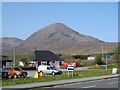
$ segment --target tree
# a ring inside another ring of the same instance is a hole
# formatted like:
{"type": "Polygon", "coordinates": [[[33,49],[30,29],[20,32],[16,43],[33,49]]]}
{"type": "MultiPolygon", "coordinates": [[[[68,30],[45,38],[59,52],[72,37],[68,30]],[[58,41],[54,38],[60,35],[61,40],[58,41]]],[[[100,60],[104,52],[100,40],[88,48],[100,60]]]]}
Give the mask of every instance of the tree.
{"type": "Polygon", "coordinates": [[[26,56],[22,56],[18,58],[18,62],[19,61],[23,62],[24,66],[27,67],[29,66],[29,62],[35,60],[35,55],[32,53],[28,54],[26,56]]]}
{"type": "Polygon", "coordinates": [[[95,58],[95,63],[99,65],[103,64],[102,60],[101,57],[102,59],[102,54],[98,54],[95,58]]]}
{"type": "Polygon", "coordinates": [[[29,62],[28,61],[27,57],[26,56],[22,56],[18,58],[18,62],[19,61],[23,62],[24,66],[27,67],[28,67],[29,62]]]}

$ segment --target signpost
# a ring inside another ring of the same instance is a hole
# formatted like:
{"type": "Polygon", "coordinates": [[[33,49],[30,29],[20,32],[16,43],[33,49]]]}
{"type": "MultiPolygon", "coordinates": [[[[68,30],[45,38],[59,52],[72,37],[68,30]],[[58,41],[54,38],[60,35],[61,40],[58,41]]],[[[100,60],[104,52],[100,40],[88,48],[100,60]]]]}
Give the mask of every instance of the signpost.
{"type": "Polygon", "coordinates": [[[106,71],[107,69],[107,45],[106,47],[106,71]]]}
{"type": "Polygon", "coordinates": [[[68,65],[67,69],[68,73],[68,76],[70,76],[70,71],[72,71],[72,77],[73,75],[74,67],[73,66],[69,67],[68,65]]]}
{"type": "Polygon", "coordinates": [[[112,73],[115,74],[117,73],[117,68],[113,68],[112,73]]]}

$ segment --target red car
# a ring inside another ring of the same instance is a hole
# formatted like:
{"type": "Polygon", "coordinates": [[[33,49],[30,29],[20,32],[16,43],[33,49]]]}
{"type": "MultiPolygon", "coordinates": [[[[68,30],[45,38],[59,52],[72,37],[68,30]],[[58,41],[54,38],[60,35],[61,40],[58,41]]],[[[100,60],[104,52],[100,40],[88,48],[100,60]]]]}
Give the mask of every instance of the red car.
{"type": "Polygon", "coordinates": [[[74,62],[69,63],[73,65],[76,67],[78,65],[76,64],[78,63],[74,62]]]}
{"type": "Polygon", "coordinates": [[[77,65],[77,63],[76,62],[72,62],[70,63],[63,63],[61,66],[60,64],[60,68],[68,69],[66,68],[70,65],[74,65],[75,68],[77,65]]]}
{"type": "Polygon", "coordinates": [[[62,63],[64,64],[60,65],[60,68],[68,69],[66,68],[71,64],[69,63],[62,63]]]}

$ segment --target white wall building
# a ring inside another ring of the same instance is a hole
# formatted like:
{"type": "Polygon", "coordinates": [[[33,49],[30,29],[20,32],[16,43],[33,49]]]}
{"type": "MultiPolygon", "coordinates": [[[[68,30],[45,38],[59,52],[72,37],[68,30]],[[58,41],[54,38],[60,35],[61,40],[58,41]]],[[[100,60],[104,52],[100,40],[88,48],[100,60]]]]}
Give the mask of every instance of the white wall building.
{"type": "Polygon", "coordinates": [[[96,58],[95,54],[94,56],[91,56],[87,57],[87,60],[95,60],[95,56],[96,58]]]}

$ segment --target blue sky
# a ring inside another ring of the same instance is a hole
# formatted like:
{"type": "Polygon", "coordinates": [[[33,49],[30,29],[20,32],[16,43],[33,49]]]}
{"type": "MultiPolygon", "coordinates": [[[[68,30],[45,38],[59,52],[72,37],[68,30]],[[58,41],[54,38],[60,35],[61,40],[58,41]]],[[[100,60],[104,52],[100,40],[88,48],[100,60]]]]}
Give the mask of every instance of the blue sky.
{"type": "Polygon", "coordinates": [[[81,34],[88,35],[99,39],[108,42],[117,42],[118,40],[118,3],[116,2],[55,2],[57,3],[51,2],[35,2],[37,3],[31,2],[20,2],[22,3],[8,2],[9,3],[4,2],[2,5],[2,37],[16,37],[24,40],[30,36],[32,34],[42,28],[48,25],[55,23],[63,23],[74,30],[80,33],[81,34]]]}

